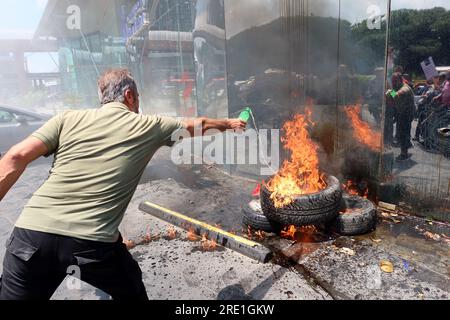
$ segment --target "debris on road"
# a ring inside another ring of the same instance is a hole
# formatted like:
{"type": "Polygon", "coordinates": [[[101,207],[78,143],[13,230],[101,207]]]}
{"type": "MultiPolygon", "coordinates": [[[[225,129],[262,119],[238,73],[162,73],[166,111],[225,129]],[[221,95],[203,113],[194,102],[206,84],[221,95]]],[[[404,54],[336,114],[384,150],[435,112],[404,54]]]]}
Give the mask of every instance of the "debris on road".
{"type": "Polygon", "coordinates": [[[378,205],[380,209],[382,209],[392,211],[396,211],[396,205],[379,201],[378,205]]]}
{"type": "Polygon", "coordinates": [[[403,266],[405,270],[409,272],[411,269],[410,265],[408,261],[404,259],[402,259],[403,266]]]}
{"type": "Polygon", "coordinates": [[[431,232],[419,227],[417,224],[415,227],[415,229],[418,233],[422,235],[429,240],[440,241],[448,245],[450,245],[450,237],[442,233],[440,234],[431,232]]]}
{"type": "Polygon", "coordinates": [[[428,231],[424,232],[423,234],[426,238],[431,239],[436,241],[440,241],[441,240],[441,236],[438,234],[433,233],[428,231]]]}
{"type": "Polygon", "coordinates": [[[394,270],[393,264],[390,261],[386,260],[381,260],[379,264],[380,268],[383,272],[390,273],[392,273],[394,270]]]}
{"type": "Polygon", "coordinates": [[[342,253],[346,254],[350,256],[354,256],[355,255],[355,251],[352,249],[345,247],[342,248],[341,249],[340,247],[339,252],[342,253]]]}

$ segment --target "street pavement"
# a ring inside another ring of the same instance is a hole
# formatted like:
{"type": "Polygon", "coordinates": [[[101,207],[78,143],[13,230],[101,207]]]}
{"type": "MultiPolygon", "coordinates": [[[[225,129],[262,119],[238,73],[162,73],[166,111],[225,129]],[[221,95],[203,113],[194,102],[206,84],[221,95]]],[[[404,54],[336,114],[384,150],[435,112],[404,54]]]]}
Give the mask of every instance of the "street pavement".
{"type": "MultiPolygon", "coordinates": [[[[262,264],[233,251],[223,248],[210,252],[201,251],[199,241],[192,242],[186,240],[186,232],[177,228],[177,237],[173,241],[164,238],[170,225],[138,210],[139,203],[146,199],[148,187],[152,182],[146,182],[139,186],[129,206],[120,228],[124,238],[138,242],[148,233],[162,236],[158,239],[144,245],[138,245],[130,251],[142,268],[144,282],[150,299],[300,299],[328,299],[332,298],[319,286],[311,286],[303,276],[288,269],[274,264],[262,264]]],[[[4,244],[12,231],[14,223],[20,214],[23,207],[32,194],[46,179],[51,165],[47,162],[29,167],[17,183],[0,204],[0,243],[4,244]]],[[[81,299],[92,300],[109,299],[108,295],[85,283],[82,284],[80,289],[69,289],[74,281],[68,277],[63,282],[51,299],[81,299]]],[[[5,250],[4,245],[0,245],[0,260],[3,261],[5,250]]]]}

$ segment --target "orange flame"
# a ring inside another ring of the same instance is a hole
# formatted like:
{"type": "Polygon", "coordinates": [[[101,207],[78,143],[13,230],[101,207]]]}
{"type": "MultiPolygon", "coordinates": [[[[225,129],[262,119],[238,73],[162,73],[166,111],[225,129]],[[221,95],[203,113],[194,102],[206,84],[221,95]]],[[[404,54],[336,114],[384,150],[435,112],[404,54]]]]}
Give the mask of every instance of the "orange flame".
{"type": "Polygon", "coordinates": [[[217,246],[217,242],[214,240],[213,239],[211,240],[208,239],[206,234],[202,234],[202,238],[201,241],[202,245],[202,249],[205,251],[213,251],[215,250],[217,246]]]}
{"type": "Polygon", "coordinates": [[[170,239],[175,239],[177,235],[177,232],[173,226],[172,226],[168,229],[167,233],[167,237],[170,239]]]}
{"type": "Polygon", "coordinates": [[[293,119],[284,124],[283,129],[285,133],[282,139],[285,148],[291,152],[290,159],[285,161],[277,174],[267,183],[267,187],[271,194],[271,198],[276,208],[280,208],[292,203],[295,196],[317,192],[325,188],[326,184],[323,180],[322,176],[319,171],[319,160],[316,146],[311,139],[307,128],[314,125],[311,119],[312,114],[311,109],[306,108],[304,115],[300,114],[295,115],[293,119]]]}
{"type": "Polygon", "coordinates": [[[284,228],[281,232],[281,237],[284,238],[294,240],[295,238],[295,234],[297,233],[297,229],[294,225],[290,225],[290,226],[284,228]]]}
{"type": "Polygon", "coordinates": [[[123,240],[123,242],[126,246],[128,250],[132,249],[137,246],[136,245],[136,244],[133,240],[129,240],[129,239],[127,240],[123,240]]]}
{"type": "Polygon", "coordinates": [[[249,239],[253,239],[253,235],[252,228],[249,226],[247,226],[247,231],[246,229],[247,234],[246,234],[249,239]]]}
{"type": "Polygon", "coordinates": [[[194,228],[190,228],[187,234],[187,239],[190,241],[196,241],[198,238],[197,234],[195,232],[194,228]]]}
{"type": "Polygon", "coordinates": [[[264,231],[259,230],[255,232],[255,234],[258,238],[260,240],[264,240],[265,236],[265,235],[264,231]]]}
{"type": "Polygon", "coordinates": [[[291,225],[286,227],[281,231],[280,236],[283,238],[296,241],[306,242],[310,242],[312,238],[313,234],[317,233],[319,231],[318,230],[315,226],[311,225],[297,227],[293,225],[291,225]]]}
{"type": "Polygon", "coordinates": [[[381,133],[370,128],[369,124],[361,120],[360,114],[361,114],[361,105],[354,105],[352,106],[346,106],[345,111],[348,118],[350,119],[353,130],[353,137],[359,142],[367,146],[374,151],[381,151],[381,133]]]}
{"type": "Polygon", "coordinates": [[[355,195],[363,197],[367,199],[369,194],[369,190],[368,187],[364,187],[363,189],[358,186],[358,184],[351,180],[348,180],[347,183],[342,185],[343,190],[347,192],[347,193],[351,195],[355,195]]]}

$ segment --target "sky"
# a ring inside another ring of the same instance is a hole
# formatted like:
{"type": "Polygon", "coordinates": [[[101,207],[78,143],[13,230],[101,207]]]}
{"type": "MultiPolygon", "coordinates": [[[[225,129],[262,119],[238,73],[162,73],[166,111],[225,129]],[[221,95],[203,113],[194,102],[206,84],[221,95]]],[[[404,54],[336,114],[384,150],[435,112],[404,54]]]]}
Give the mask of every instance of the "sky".
{"type": "MultiPolygon", "coordinates": [[[[0,10],[0,39],[31,39],[38,25],[48,0],[1,0],[2,10],[0,10]]],[[[58,71],[58,55],[55,53],[24,53],[27,60],[28,68],[30,72],[51,72],[58,71]]]]}

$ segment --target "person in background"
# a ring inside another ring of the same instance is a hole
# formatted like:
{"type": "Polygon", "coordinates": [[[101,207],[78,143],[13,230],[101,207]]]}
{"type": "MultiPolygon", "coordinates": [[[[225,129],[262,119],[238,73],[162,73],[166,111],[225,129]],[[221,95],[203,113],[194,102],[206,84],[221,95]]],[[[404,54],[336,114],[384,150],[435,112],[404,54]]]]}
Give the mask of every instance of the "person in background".
{"type": "Polygon", "coordinates": [[[441,78],[438,74],[437,76],[433,77],[432,84],[428,87],[427,91],[423,94],[418,104],[417,117],[418,122],[413,140],[416,141],[420,141],[420,137],[421,137],[424,131],[424,122],[426,119],[430,109],[433,99],[438,96],[441,92],[441,78]]]}
{"type": "Polygon", "coordinates": [[[442,86],[442,90],[440,94],[432,99],[434,100],[432,101],[440,103],[441,106],[450,109],[450,71],[449,71],[445,73],[445,80],[442,86]]]}
{"type": "Polygon", "coordinates": [[[396,135],[401,151],[400,155],[395,159],[399,161],[409,159],[408,150],[413,146],[411,142],[411,125],[414,118],[415,111],[414,94],[412,90],[408,85],[404,83],[402,74],[397,72],[393,74],[392,79],[393,93],[390,89],[387,93],[390,100],[391,98],[395,109],[396,119],[396,135]]]}
{"type": "Polygon", "coordinates": [[[403,82],[409,86],[410,88],[414,88],[412,87],[414,86],[410,75],[408,74],[403,74],[403,82]]]}

